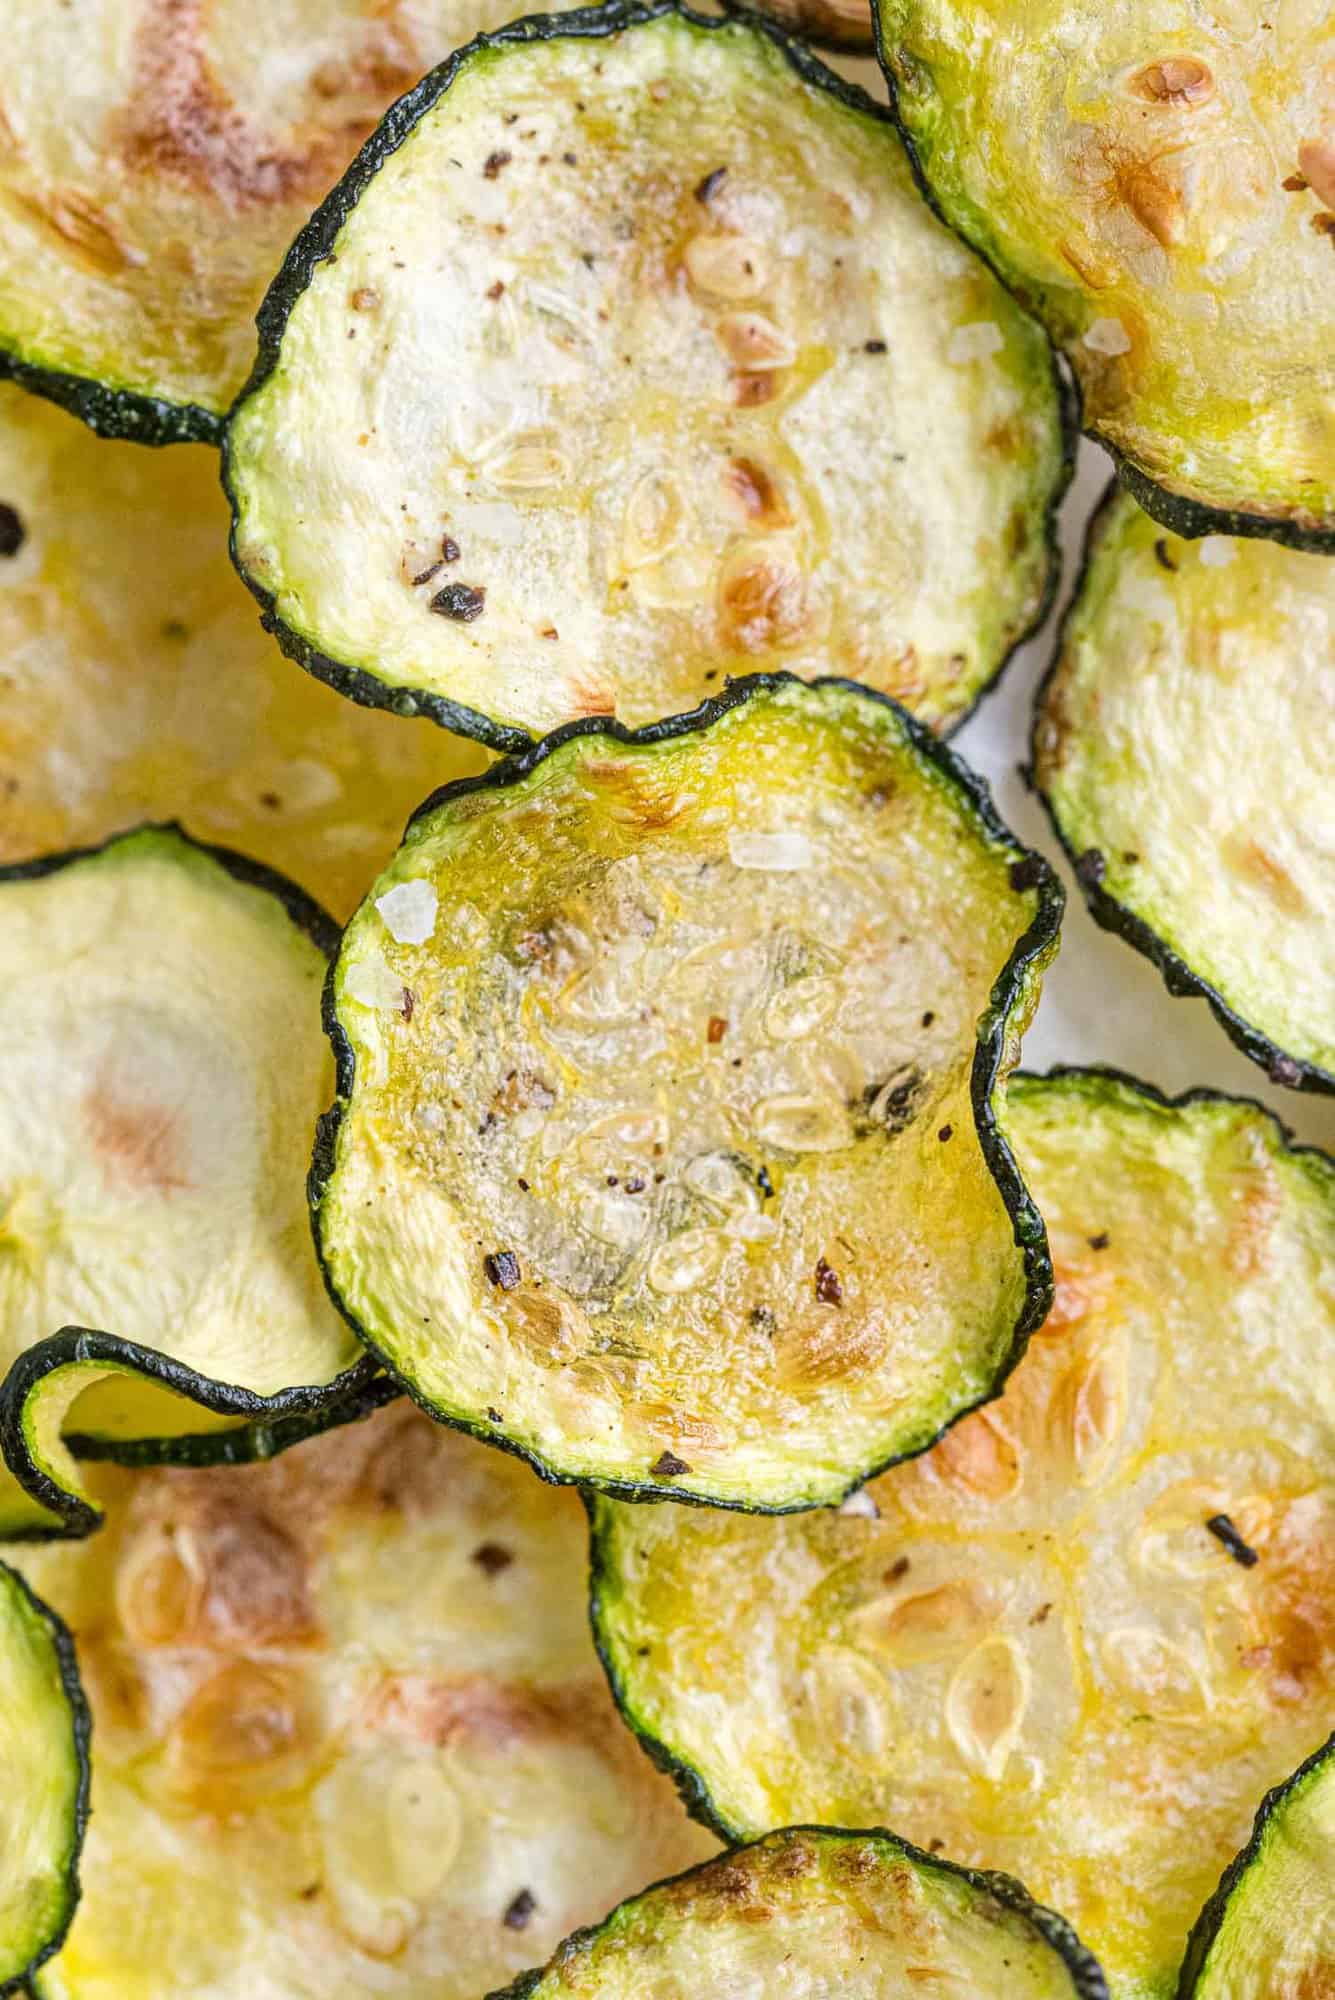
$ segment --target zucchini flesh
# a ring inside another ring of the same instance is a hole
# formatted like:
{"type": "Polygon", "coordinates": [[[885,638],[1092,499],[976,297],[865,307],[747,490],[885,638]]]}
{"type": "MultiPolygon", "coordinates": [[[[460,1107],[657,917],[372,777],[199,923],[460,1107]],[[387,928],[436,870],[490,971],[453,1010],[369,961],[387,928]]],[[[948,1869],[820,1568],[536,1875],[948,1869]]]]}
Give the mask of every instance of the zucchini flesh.
{"type": "Polygon", "coordinates": [[[1180,1989],[1180,2000],[1321,2000],[1335,1985],[1335,1735],[1290,1778],[1266,1796],[1248,1843],[1230,1866],[1193,1933],[1180,1989]]]}
{"type": "Polygon", "coordinates": [[[474,2000],[651,1876],[686,1866],[714,1848],[618,1722],[590,1641],[584,1605],[586,1522],[575,1496],[552,1493],[516,1463],[432,1424],[402,1399],[362,1424],[305,1444],[261,1468],[93,1472],[107,1525],[95,1539],[24,1553],[24,1568],[68,1617],[78,1641],[98,1742],[82,1902],[65,1948],[41,1976],[41,2000],[197,2000],[362,2000],[474,2000]]]}
{"type": "Polygon", "coordinates": [[[921,203],[887,113],[763,25],[615,5],[568,22],[523,22],[454,57],[397,108],[293,249],[264,305],[258,369],[230,422],[226,450],[238,565],[295,658],[360,701],[420,713],[505,749],[574,718],[614,714],[633,726],[685,709],[735,675],[768,668],[845,673],[897,696],[934,725],[958,721],[1045,605],[1053,570],[1048,516],[1067,473],[1062,411],[1046,340],[921,203]]]}
{"type": "Polygon", "coordinates": [[[1006,2000],[1106,2000],[1107,1989],[1097,1965],[1062,1920],[1032,1904],[1018,1885],[1003,1878],[969,1874],[880,1832],[855,1834],[804,1826],[784,1830],[636,1895],[595,1928],[566,1941],[545,1971],[519,1981],[496,2000],[641,2000],[646,1995],[762,1995],[779,1991],[795,2000],[820,2000],[836,1991],[846,2000],[881,2000],[926,1989],[1006,2000]]]}
{"type": "Polygon", "coordinates": [[[1335,250],[1335,141],[1331,129],[1329,12],[1322,0],[1284,0],[1272,7],[1226,0],[878,0],[881,51],[902,126],[940,211],[995,267],[1058,341],[1080,382],[1087,428],[1115,453],[1139,501],[1176,533],[1247,533],[1329,552],[1335,548],[1335,331],[1330,264],[1335,250]]]}
{"type": "Polygon", "coordinates": [[[218,488],[216,458],[202,448],[155,454],[95,439],[69,415],[10,386],[0,387],[0,504],[9,527],[0,558],[0,864],[95,842],[142,820],[179,816],[196,835],[237,848],[299,881],[342,920],[395,846],[410,811],[434,785],[482,766],[483,753],[434,729],[356,710],[287,662],[255,623],[254,607],[225,557],[228,511],[218,488]]]}
{"type": "Polygon", "coordinates": [[[766,1509],[821,1505],[888,1460],[920,1450],[1009,1371],[1049,1294],[1043,1231],[996,1130],[995,1107],[1054,945],[1061,898],[1046,865],[1017,846],[958,763],[898,708],[850,683],[756,678],[690,716],[636,735],[577,728],[428,801],[346,933],[329,995],[340,1099],[317,1144],[312,1186],[318,1242],[332,1290],[373,1351],[436,1414],[529,1455],[548,1475],[626,1491],[766,1509]]]}
{"type": "Polygon", "coordinates": [[[159,0],[81,0],[78,8],[0,0],[0,33],[8,58],[0,85],[0,126],[7,138],[0,183],[0,368],[72,409],[98,432],[158,444],[188,439],[212,440],[252,361],[256,306],[287,245],[392,100],[449,50],[509,16],[505,0],[416,0],[411,8],[369,0],[209,0],[208,6],[159,0]]]}
{"type": "Polygon", "coordinates": [[[68,1634],[58,1619],[32,1595],[19,1574],[0,1563],[0,1766],[5,1780],[0,1788],[0,1992],[9,1993],[57,1948],[71,1920],[79,1896],[78,1865],[87,1812],[88,1764],[88,1718],[68,1634]]]}
{"type": "Polygon", "coordinates": [[[9,1470],[0,1489],[0,1531],[91,1526],[95,1518],[61,1434],[81,1432],[110,1450],[185,1433],[199,1450],[238,1451],[238,1423],[261,1449],[274,1420],[326,1418],[369,1372],[354,1340],[328,1302],[307,1237],[302,1175],[307,1134],[329,1082],[328,1054],[318,1030],[318,1000],[334,932],[326,917],[282,879],[167,828],[149,828],[91,850],[0,871],[0,1042],[5,1050],[0,1128],[0,1368],[0,1441],[9,1470]]]}
{"type": "Polygon", "coordinates": [[[1173,1105],[1108,1072],[1013,1080],[1005,1123],[1047,1220],[1057,1273],[1056,1305],[1001,1399],[957,1426],[932,1453],[877,1480],[850,1510],[764,1523],[692,1510],[597,1504],[595,1625],[625,1713],[722,1830],[740,1837],[808,1815],[847,1825],[887,1824],[970,1865],[1006,1867],[1070,1919],[1102,1963],[1118,2000],[1164,2000],[1172,1993],[1191,1922],[1266,1791],[1325,1735],[1335,1694],[1335,1437],[1328,1381],[1335,1316],[1335,1162],[1288,1147],[1270,1116],[1245,1102],[1204,1095],[1173,1105]]]}
{"type": "Polygon", "coordinates": [[[1230,1036],[1280,1083],[1335,1091],[1335,848],[1328,819],[1335,788],[1335,567],[1324,559],[1257,542],[1215,538],[1193,545],[1166,534],[1129,499],[1110,496],[1093,524],[1083,580],[1037,710],[1034,743],[1035,778],[1096,918],[1140,947],[1159,965],[1172,991],[1205,994],[1230,1036]]]}

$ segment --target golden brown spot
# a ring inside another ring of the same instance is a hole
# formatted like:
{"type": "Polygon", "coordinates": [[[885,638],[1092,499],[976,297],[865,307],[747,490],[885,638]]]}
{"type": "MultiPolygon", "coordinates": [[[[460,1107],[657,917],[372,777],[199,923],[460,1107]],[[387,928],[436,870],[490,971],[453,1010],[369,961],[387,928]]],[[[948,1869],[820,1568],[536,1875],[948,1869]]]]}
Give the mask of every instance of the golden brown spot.
{"type": "Polygon", "coordinates": [[[1014,1445],[1002,1430],[991,1411],[981,1411],[952,1427],[932,1453],[934,1472],[947,1486],[962,1488],[974,1497],[989,1501],[1000,1501],[1015,1493],[1020,1483],[1020,1461],[1014,1445]]]}
{"type": "Polygon", "coordinates": [[[180,1135],[174,1115],[162,1107],[119,1097],[112,1082],[95,1085],[86,1095],[81,1106],[87,1137],[108,1173],[142,1190],[165,1194],[186,1188],[190,1182],[177,1153],[180,1135]]]}
{"type": "Polygon", "coordinates": [[[726,567],[719,589],[718,610],[721,642],[751,653],[791,643],[800,637],[809,622],[810,612],[806,580],[796,566],[778,554],[761,554],[743,548],[726,567]]]}
{"type": "Polygon", "coordinates": [[[1063,1336],[1104,1308],[1111,1288],[1111,1279],[1100,1270],[1090,1267],[1056,1265],[1054,1272],[1054,1297],[1052,1307],[1039,1333],[1044,1336],[1063,1336]]]}
{"type": "Polygon", "coordinates": [[[1165,249],[1171,249],[1181,239],[1184,220],[1183,202],[1180,193],[1157,174],[1152,164],[1144,161],[1129,161],[1118,166],[1112,178],[1117,197],[1144,229],[1165,249]]]}
{"type": "Polygon", "coordinates": [[[734,403],[739,407],[747,408],[763,405],[772,399],[777,392],[776,374],[772,371],[756,373],[736,372],[731,378],[734,403]]]}
{"type": "Polygon", "coordinates": [[[990,1599],[979,1586],[967,1581],[949,1581],[923,1590],[912,1590],[873,1601],[855,1615],[858,1638],[898,1666],[924,1664],[959,1653],[983,1630],[993,1614],[990,1599]]]}
{"type": "Polygon", "coordinates": [[[1132,87],[1146,101],[1192,107],[1205,103],[1213,96],[1215,87],[1212,73],[1206,64],[1194,57],[1175,57],[1152,63],[1139,71],[1133,80],[1132,87]]]}
{"type": "Polygon", "coordinates": [[[600,785],[609,796],[609,811],[614,820],[658,831],[673,824],[692,808],[693,800],[658,777],[641,763],[628,760],[591,761],[586,768],[589,776],[600,785]]]}
{"type": "Polygon", "coordinates": [[[770,319],[755,313],[733,313],[721,318],[716,328],[716,335],[735,366],[744,370],[772,370],[792,360],[792,343],[770,319]]]}
{"type": "Polygon", "coordinates": [[[565,708],[572,717],[614,716],[616,711],[615,691],[609,686],[574,674],[567,682],[565,689],[565,708]]]}
{"type": "Polygon", "coordinates": [[[1099,259],[1096,254],[1086,246],[1078,246],[1064,240],[1058,246],[1060,256],[1076,274],[1085,286],[1094,291],[1106,289],[1114,283],[1116,276],[1115,269],[1099,259]]]}
{"type": "Polygon", "coordinates": [[[790,525],[792,517],[766,470],[753,460],[739,457],[730,463],[724,475],[727,492],[750,524],[772,528],[790,525]]]}
{"type": "Polygon", "coordinates": [[[1257,1662],[1265,1672],[1272,1699],[1284,1706],[1319,1698],[1335,1670],[1335,1509],[1324,1495],[1309,1492],[1287,1505],[1261,1551],[1261,1559],[1248,1576],[1256,1583],[1265,1658],[1257,1662]]]}
{"type": "Polygon", "coordinates": [[[1324,1958],[1302,1967],[1296,1978],[1286,1980],[1277,1996],[1277,2000],[1335,2000],[1335,1959],[1324,1958]]]}
{"type": "Polygon", "coordinates": [[[306,1712],[301,1680],[284,1667],[240,1661],[230,1664],[198,1688],[172,1725],[167,1747],[168,1764],[177,1786],[215,1800],[220,1787],[236,1784],[242,1797],[271,1789],[293,1776],[299,1760],[312,1743],[314,1728],[306,1712]]]}
{"type": "Polygon", "coordinates": [[[111,220],[86,196],[74,189],[56,189],[40,195],[16,188],[8,191],[33,220],[52,231],[94,277],[115,276],[126,270],[146,264],[147,254],[117,235],[111,220]]]}
{"type": "Polygon", "coordinates": [[[1239,834],[1229,837],[1224,844],[1224,858],[1237,874],[1261,889],[1284,915],[1296,918],[1306,917],[1310,906],[1300,887],[1280,861],[1256,840],[1239,834]]]}
{"type": "Polygon", "coordinates": [[[875,1369],[883,1360],[887,1344],[887,1330],[881,1321],[866,1317],[850,1318],[845,1314],[824,1311],[819,1318],[786,1328],[776,1343],[776,1366],[779,1379],[792,1385],[827,1383],[875,1369]]]}
{"type": "Polygon", "coordinates": [[[354,290],[349,301],[353,310],[361,312],[375,311],[381,303],[380,294],[374,287],[364,286],[354,290]]]}
{"type": "Polygon", "coordinates": [[[378,1509],[403,1514],[408,1521],[426,1520],[443,1512],[454,1479],[453,1455],[448,1435],[405,1402],[377,1419],[376,1448],[369,1454],[358,1476],[356,1498],[378,1509]]]}
{"type": "Polygon", "coordinates": [[[510,1071],[493,1095],[486,1117],[484,1128],[505,1119],[511,1118],[529,1108],[548,1109],[555,1103],[555,1093],[540,1075],[530,1070],[510,1071]]]}
{"type": "Polygon", "coordinates": [[[1323,138],[1305,141],[1300,147],[1298,161],[1300,172],[1310,188],[1326,209],[1335,210],[1335,139],[1323,138]]]}

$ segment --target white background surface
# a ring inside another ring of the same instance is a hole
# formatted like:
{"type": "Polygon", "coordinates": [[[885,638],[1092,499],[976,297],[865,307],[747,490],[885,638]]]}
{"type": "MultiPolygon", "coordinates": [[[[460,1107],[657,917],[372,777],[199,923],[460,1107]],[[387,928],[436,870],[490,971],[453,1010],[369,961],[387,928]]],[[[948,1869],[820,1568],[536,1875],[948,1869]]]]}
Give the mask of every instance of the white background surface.
{"type": "MultiPolygon", "coordinates": [[[[1299,1139],[1335,1151],[1335,1097],[1275,1088],[1262,1070],[1234,1047],[1202,1001],[1171,998],[1152,964],[1131,946],[1094,924],[1039,801],[1028,792],[1017,767],[1028,761],[1033,697],[1056,645],[1060,616],[1077,577],[1087,518],[1111,478],[1111,462],[1099,447],[1082,439],[1077,474],[1063,510],[1063,573],[1057,602],[1044,630],[1015,657],[996,686],[951,744],[989,782],[1002,817],[1022,840],[1043,852],[1057,868],[1068,893],[1061,948],[1045,983],[1040,1008],[1023,1046],[1024,1067],[1043,1070],[1057,1063],[1111,1063],[1173,1094],[1199,1085],[1256,1097],[1276,1111],[1299,1139]]],[[[834,60],[831,65],[883,102],[886,88],[875,63],[834,60]]],[[[1238,744],[1239,758],[1249,754],[1245,743],[1238,744]]]]}

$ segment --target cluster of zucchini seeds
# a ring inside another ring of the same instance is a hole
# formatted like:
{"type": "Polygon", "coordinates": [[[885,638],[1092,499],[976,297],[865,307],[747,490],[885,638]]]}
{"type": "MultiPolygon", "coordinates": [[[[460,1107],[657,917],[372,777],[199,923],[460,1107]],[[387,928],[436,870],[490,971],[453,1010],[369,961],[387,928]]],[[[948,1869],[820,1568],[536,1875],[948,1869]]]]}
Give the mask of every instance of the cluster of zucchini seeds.
{"type": "Polygon", "coordinates": [[[1016,2000],[1315,2000],[1335,1988],[1335,1163],[1251,1099],[1198,1088],[1172,1099],[1109,1066],[1012,1075],[1059,941],[1062,881],[947,742],[1051,610],[1079,423],[1115,462],[1033,711],[1024,768],[1094,921],[1134,946],[1283,1090],[1335,1096],[1334,53],[1319,1],[772,0],[703,17],[677,0],[618,0],[511,21],[506,1],[98,1],[49,11],[0,0],[9,60],[0,100],[0,1253],[0,1995],[469,2000],[960,1992],[1016,2000]],[[812,49],[879,58],[889,106],[812,49]]]}

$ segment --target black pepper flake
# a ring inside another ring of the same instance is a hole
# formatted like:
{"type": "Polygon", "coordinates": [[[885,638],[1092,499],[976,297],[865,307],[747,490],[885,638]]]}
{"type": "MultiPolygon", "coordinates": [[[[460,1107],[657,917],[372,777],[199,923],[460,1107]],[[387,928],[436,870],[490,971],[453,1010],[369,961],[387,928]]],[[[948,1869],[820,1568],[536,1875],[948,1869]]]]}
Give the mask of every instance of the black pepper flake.
{"type": "Polygon", "coordinates": [[[651,1476],[659,1478],[676,1478],[690,1473],[692,1469],[689,1463],[665,1449],[650,1468],[651,1476]]]}
{"type": "Polygon", "coordinates": [[[1075,864],[1075,873],[1083,885],[1096,888],[1101,884],[1106,872],[1106,860],[1101,850],[1091,847],[1083,852],[1078,858],[1075,864]]]}
{"type": "Polygon", "coordinates": [[[492,1541],[485,1541],[472,1551],[471,1560],[489,1577],[497,1575],[510,1567],[514,1560],[513,1553],[502,1544],[492,1541]]]}
{"type": "Polygon", "coordinates": [[[777,1319],[772,1309],[765,1305],[758,1305],[751,1310],[749,1317],[752,1325],[768,1336],[773,1336],[777,1328],[777,1319]]]}
{"type": "Polygon", "coordinates": [[[533,1893],[526,1888],[518,1892],[507,1907],[503,1916],[503,1925],[513,1930],[522,1930],[527,1926],[537,1906],[533,1893]]]}
{"type": "Polygon", "coordinates": [[[487,289],[486,294],[487,298],[494,301],[499,299],[505,291],[504,281],[497,279],[487,289]]]}
{"type": "Polygon", "coordinates": [[[625,1182],[625,1192],[629,1194],[636,1194],[643,1191],[647,1185],[643,1176],[637,1175],[632,1177],[625,1182]]]}
{"type": "Polygon", "coordinates": [[[814,1276],[814,1287],[816,1296],[821,1302],[836,1306],[841,1305],[843,1300],[843,1286],[837,1273],[822,1256],[817,1263],[814,1276]]]}
{"type": "Polygon", "coordinates": [[[19,552],[26,539],[26,530],[21,517],[16,509],[8,503],[0,503],[0,558],[11,558],[19,552]]]}
{"type": "Polygon", "coordinates": [[[694,189],[694,198],[698,203],[707,204],[719,189],[727,177],[727,166],[721,166],[707,173],[694,189]]]}
{"type": "Polygon", "coordinates": [[[707,1033],[708,1044],[716,1045],[725,1037],[728,1023],[724,1017],[712,1016],[708,1020],[707,1033]]]}
{"type": "Polygon", "coordinates": [[[1039,857],[1034,854],[1027,854],[1011,864],[1008,873],[1008,879],[1011,889],[1018,892],[1027,890],[1036,886],[1041,878],[1042,864],[1039,857]]]}
{"type": "Polygon", "coordinates": [[[767,1200],[772,1198],[774,1194],[774,1188],[767,1167],[762,1164],[758,1169],[756,1175],[756,1185],[762,1197],[767,1200]]]}
{"type": "Polygon", "coordinates": [[[1302,1072],[1298,1063],[1286,1055],[1276,1054],[1269,1064],[1268,1073],[1270,1080],[1275,1084],[1287,1087],[1297,1087],[1302,1081],[1302,1072]]]}
{"type": "Polygon", "coordinates": [[[440,559],[443,564],[453,563],[460,559],[461,551],[459,544],[449,534],[442,537],[440,548],[440,559]]]}
{"type": "Polygon", "coordinates": [[[1107,1230],[1088,1237],[1087,1241],[1090,1248],[1097,1252],[1107,1249],[1110,1243],[1110,1236],[1107,1230]]]}
{"type": "Polygon", "coordinates": [[[1039,1605],[1029,1619],[1029,1624],[1034,1627],[1043,1625],[1053,1610],[1053,1603],[1048,1600],[1039,1605]]]}
{"type": "Polygon", "coordinates": [[[524,1177],[518,1177],[517,1184],[521,1191],[526,1192],[530,1191],[530,1184],[524,1177]]]}
{"type": "Polygon", "coordinates": [[[953,1127],[947,1123],[941,1127],[938,1133],[938,1140],[943,1143],[948,1142],[953,1135],[953,1127]]]}
{"type": "Polygon", "coordinates": [[[458,622],[471,622],[481,615],[485,606],[486,591],[484,587],[453,583],[445,586],[430,599],[429,608],[432,612],[458,622]]]}
{"type": "Polygon", "coordinates": [[[870,339],[863,343],[863,351],[870,355],[879,355],[887,352],[887,342],[881,339],[870,339]]]}
{"type": "Polygon", "coordinates": [[[412,1021],[416,1004],[416,996],[412,989],[405,986],[401,988],[401,1002],[399,1011],[406,1024],[412,1021]]]}
{"type": "Polygon", "coordinates": [[[443,560],[438,559],[412,577],[412,584],[414,588],[422,586],[432,581],[444,566],[443,560]]]}
{"type": "Polygon", "coordinates": [[[493,1424],[501,1424],[503,1421],[502,1413],[493,1407],[488,1406],[486,1413],[487,1419],[493,1424]]]}
{"type": "Polygon", "coordinates": [[[514,1289],[521,1283],[521,1272],[518,1256],[508,1249],[486,1255],[484,1259],[484,1269],[489,1282],[494,1286],[507,1291],[514,1289]]]}
{"type": "Polygon", "coordinates": [[[921,1018],[921,1024],[924,1029],[930,1028],[933,1024],[936,1017],[933,1010],[928,1009],[923,1014],[921,1018]]]}
{"type": "Polygon", "coordinates": [[[502,169],[512,160],[512,152],[502,149],[491,153],[485,161],[483,169],[484,176],[489,179],[497,178],[502,169]]]}
{"type": "Polygon", "coordinates": [[[1156,539],[1154,546],[1155,557],[1160,566],[1167,571],[1174,574],[1178,573],[1179,565],[1172,557],[1167,540],[1163,537],[1156,539]]]}
{"type": "Polygon", "coordinates": [[[1209,1518],[1205,1523],[1207,1530],[1219,1540],[1229,1555],[1242,1566],[1248,1568],[1255,1566],[1259,1560],[1258,1553],[1246,1543],[1228,1515],[1221,1513],[1209,1518]]]}
{"type": "Polygon", "coordinates": [[[883,1581],[889,1584],[897,1583],[908,1573],[911,1566],[910,1559],[907,1555],[901,1555],[884,1572],[883,1581]]]}
{"type": "Polygon", "coordinates": [[[561,155],[563,163],[573,167],[578,164],[577,155],[572,151],[566,151],[561,155]]]}

